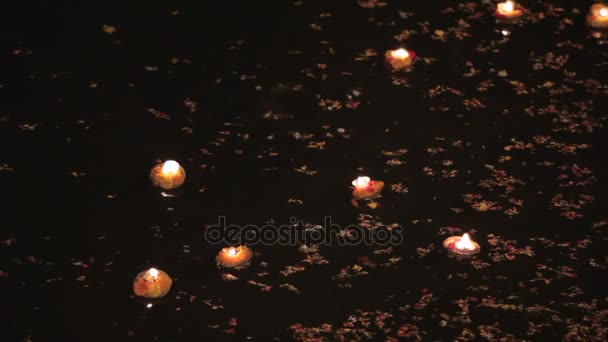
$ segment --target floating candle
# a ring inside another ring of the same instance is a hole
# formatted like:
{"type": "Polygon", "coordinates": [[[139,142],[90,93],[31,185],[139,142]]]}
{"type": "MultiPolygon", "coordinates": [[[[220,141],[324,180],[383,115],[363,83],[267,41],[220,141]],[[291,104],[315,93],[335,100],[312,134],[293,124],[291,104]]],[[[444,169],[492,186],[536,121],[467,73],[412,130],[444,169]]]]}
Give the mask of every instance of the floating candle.
{"type": "Polygon", "coordinates": [[[523,13],[522,9],[518,8],[514,2],[510,0],[497,4],[497,9],[495,14],[498,18],[503,19],[515,19],[521,16],[523,13]]]}
{"type": "Polygon", "coordinates": [[[595,28],[604,29],[608,29],[608,6],[598,3],[592,5],[590,9],[586,19],[588,25],[595,28]]]}
{"type": "Polygon", "coordinates": [[[464,255],[462,256],[473,255],[479,253],[480,247],[478,243],[470,239],[469,235],[466,233],[462,236],[451,236],[444,240],[443,245],[449,252],[458,255],[464,255]]]}
{"type": "Polygon", "coordinates": [[[238,268],[246,266],[250,261],[253,255],[252,250],[246,246],[240,246],[236,247],[227,247],[222,249],[218,254],[216,258],[217,265],[221,267],[234,268],[238,268]]]}
{"type": "Polygon", "coordinates": [[[172,285],[172,279],[168,274],[161,270],[154,268],[150,268],[149,270],[141,272],[137,275],[133,283],[133,291],[138,296],[148,298],[162,298],[168,293],[172,285]]]}
{"type": "Polygon", "coordinates": [[[362,176],[364,177],[359,177],[355,180],[351,182],[354,187],[352,194],[354,200],[372,199],[379,196],[384,186],[384,182],[375,180],[370,180],[370,177],[362,176]]]}
{"type": "Polygon", "coordinates": [[[156,165],[151,171],[150,176],[151,180],[156,186],[160,187],[165,190],[169,190],[177,188],[183,184],[185,180],[186,176],[185,170],[180,165],[177,161],[169,160],[161,164],[156,165]]]}
{"type": "Polygon", "coordinates": [[[395,50],[388,50],[385,54],[385,64],[393,71],[403,71],[407,70],[411,66],[415,59],[415,51],[409,51],[403,48],[400,48],[395,50]]]}

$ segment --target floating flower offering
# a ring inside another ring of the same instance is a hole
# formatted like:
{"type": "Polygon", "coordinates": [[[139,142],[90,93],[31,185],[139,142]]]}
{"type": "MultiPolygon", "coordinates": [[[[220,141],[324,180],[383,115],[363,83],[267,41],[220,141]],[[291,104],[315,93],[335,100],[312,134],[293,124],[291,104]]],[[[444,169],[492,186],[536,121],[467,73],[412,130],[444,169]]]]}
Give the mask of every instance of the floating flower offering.
{"type": "Polygon", "coordinates": [[[604,29],[608,29],[608,6],[603,4],[597,3],[592,5],[590,9],[586,19],[588,25],[595,28],[604,29]]]}
{"type": "Polygon", "coordinates": [[[249,263],[253,255],[252,250],[246,246],[240,246],[236,247],[227,247],[222,249],[218,254],[216,258],[217,265],[221,267],[233,268],[237,268],[245,266],[249,263]]]}
{"type": "Polygon", "coordinates": [[[157,165],[151,170],[150,177],[153,183],[153,184],[165,190],[169,190],[178,188],[184,183],[186,176],[185,170],[181,166],[177,161],[169,160],[157,165]]]}
{"type": "Polygon", "coordinates": [[[517,5],[512,1],[508,0],[508,1],[497,4],[497,9],[495,13],[495,16],[500,19],[507,20],[513,20],[519,18],[523,14],[523,10],[517,5]]]}
{"type": "Polygon", "coordinates": [[[478,243],[470,239],[469,235],[466,233],[462,236],[451,236],[444,240],[443,245],[449,252],[453,254],[467,256],[476,254],[480,252],[480,247],[478,243]]]}
{"type": "Polygon", "coordinates": [[[364,200],[376,198],[380,195],[382,190],[384,186],[384,182],[375,180],[370,180],[370,178],[363,176],[364,177],[359,177],[351,183],[354,187],[352,194],[353,199],[358,200],[364,200]]]}
{"type": "Polygon", "coordinates": [[[164,297],[170,290],[172,285],[172,279],[168,274],[161,270],[154,268],[150,268],[149,270],[141,272],[137,275],[133,283],[133,290],[135,294],[140,297],[155,299],[164,297]]]}
{"type": "Polygon", "coordinates": [[[401,48],[394,50],[388,50],[385,54],[385,64],[393,71],[403,71],[408,70],[413,63],[416,55],[414,51],[409,51],[403,48],[401,48]]]}

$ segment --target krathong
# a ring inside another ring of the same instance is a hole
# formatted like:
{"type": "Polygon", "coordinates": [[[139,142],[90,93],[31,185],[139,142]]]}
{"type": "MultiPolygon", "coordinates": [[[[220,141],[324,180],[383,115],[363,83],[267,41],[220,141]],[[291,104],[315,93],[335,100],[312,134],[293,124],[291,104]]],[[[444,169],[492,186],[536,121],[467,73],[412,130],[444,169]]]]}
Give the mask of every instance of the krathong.
{"type": "Polygon", "coordinates": [[[470,239],[469,234],[466,233],[461,236],[451,236],[444,240],[443,245],[450,253],[461,256],[465,256],[472,255],[476,254],[480,252],[480,247],[478,243],[470,239]]]}
{"type": "Polygon", "coordinates": [[[173,282],[170,276],[164,271],[155,268],[151,268],[147,270],[140,272],[136,277],[133,283],[133,290],[136,296],[152,299],[163,298],[170,290],[173,282]]]}
{"type": "Polygon", "coordinates": [[[597,3],[592,5],[587,16],[586,20],[588,25],[594,28],[599,29],[608,29],[608,6],[600,3],[597,3]]]}
{"type": "Polygon", "coordinates": [[[165,190],[170,190],[175,189],[181,186],[184,182],[186,177],[186,173],[182,166],[178,162],[171,160],[169,160],[157,165],[151,170],[150,177],[154,185],[155,185],[165,190]]]}
{"type": "Polygon", "coordinates": [[[252,250],[246,246],[240,246],[236,247],[228,247],[221,249],[216,258],[217,265],[221,267],[232,268],[240,268],[248,265],[253,255],[252,250]]]}
{"type": "Polygon", "coordinates": [[[514,20],[522,16],[523,12],[522,8],[517,5],[514,1],[509,0],[504,2],[497,4],[497,8],[495,14],[498,19],[510,21],[510,20],[514,20]]]}
{"type": "Polygon", "coordinates": [[[363,176],[351,181],[354,188],[352,195],[353,200],[364,200],[373,199],[380,196],[382,190],[384,186],[384,182],[377,180],[371,180],[369,177],[363,176]]]}
{"type": "Polygon", "coordinates": [[[400,71],[405,71],[409,70],[415,60],[416,55],[414,51],[409,50],[409,51],[403,48],[401,48],[394,50],[388,50],[385,54],[385,63],[387,67],[391,70],[395,72],[400,71]]]}

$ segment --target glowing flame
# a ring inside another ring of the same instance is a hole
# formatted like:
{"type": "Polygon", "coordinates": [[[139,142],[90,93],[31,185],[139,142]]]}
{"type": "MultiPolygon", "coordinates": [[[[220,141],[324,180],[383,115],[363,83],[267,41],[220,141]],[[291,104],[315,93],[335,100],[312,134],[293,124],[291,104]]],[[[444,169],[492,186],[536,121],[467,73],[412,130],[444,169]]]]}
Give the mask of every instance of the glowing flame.
{"type": "Polygon", "coordinates": [[[156,269],[154,268],[152,268],[148,270],[148,274],[153,281],[156,281],[159,275],[159,271],[156,269]]]}
{"type": "Polygon", "coordinates": [[[231,256],[236,256],[237,254],[237,250],[234,248],[230,248],[227,253],[231,256]]]}
{"type": "Polygon", "coordinates": [[[397,58],[404,59],[409,57],[409,52],[406,50],[402,48],[399,49],[391,51],[391,55],[393,58],[397,58]]]}
{"type": "Polygon", "coordinates": [[[608,17],[608,9],[606,8],[601,8],[599,11],[599,15],[602,17],[608,17]]]}
{"type": "Polygon", "coordinates": [[[358,189],[364,188],[368,187],[368,186],[370,182],[370,179],[371,178],[363,176],[365,177],[359,177],[355,180],[352,183],[353,186],[358,189]]]}
{"type": "Polygon", "coordinates": [[[503,3],[503,10],[506,12],[512,12],[514,9],[514,2],[512,1],[505,1],[507,2],[503,3]]]}
{"type": "Polygon", "coordinates": [[[469,236],[466,232],[462,237],[461,239],[456,242],[455,243],[456,248],[461,250],[463,249],[468,250],[472,250],[475,248],[469,237],[469,236]]]}
{"type": "Polygon", "coordinates": [[[178,162],[171,160],[167,160],[163,165],[161,170],[164,175],[168,175],[169,176],[177,174],[179,170],[180,166],[178,162]]]}

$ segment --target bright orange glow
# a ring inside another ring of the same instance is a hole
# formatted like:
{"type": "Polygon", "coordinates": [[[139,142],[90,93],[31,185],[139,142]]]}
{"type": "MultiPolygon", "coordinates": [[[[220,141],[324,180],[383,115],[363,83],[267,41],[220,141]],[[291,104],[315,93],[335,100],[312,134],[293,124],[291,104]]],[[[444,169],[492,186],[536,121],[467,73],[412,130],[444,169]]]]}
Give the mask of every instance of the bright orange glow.
{"type": "Polygon", "coordinates": [[[148,279],[146,280],[155,281],[157,280],[159,275],[159,271],[157,269],[153,268],[152,268],[147,271],[149,277],[145,277],[148,279]]]}
{"type": "Polygon", "coordinates": [[[460,250],[471,250],[475,249],[475,247],[471,241],[469,236],[466,232],[460,240],[456,241],[455,244],[456,248],[460,250]]]}
{"type": "MultiPolygon", "coordinates": [[[[163,298],[170,290],[173,282],[171,278],[167,273],[155,268],[151,268],[149,269],[138,273],[133,282],[133,291],[136,296],[147,298],[163,298]]],[[[151,308],[153,304],[149,303],[146,307],[151,308]]]]}
{"type": "Polygon", "coordinates": [[[399,49],[391,51],[391,55],[393,58],[397,58],[404,59],[409,57],[409,52],[406,50],[402,48],[399,49]]]}
{"type": "Polygon", "coordinates": [[[368,177],[362,176],[364,177],[359,177],[355,180],[352,183],[352,184],[355,188],[360,189],[368,187],[370,182],[370,178],[368,177]]]}
{"type": "Polygon", "coordinates": [[[245,246],[240,246],[236,247],[227,247],[222,249],[218,254],[216,258],[217,265],[221,267],[227,267],[236,268],[246,266],[250,261],[253,255],[252,250],[245,246]]]}
{"type": "Polygon", "coordinates": [[[170,176],[177,174],[179,170],[180,166],[178,162],[171,160],[167,160],[163,165],[161,171],[163,175],[170,176]]]}

